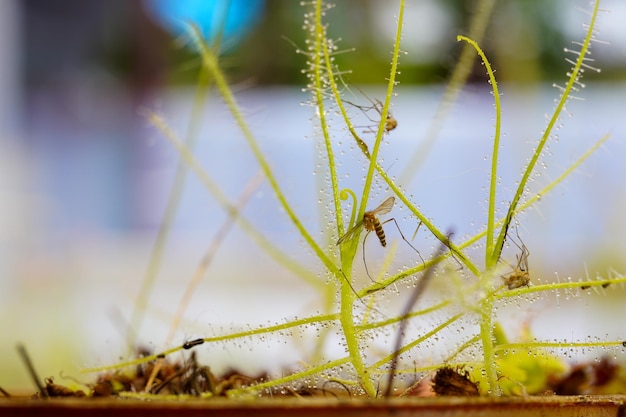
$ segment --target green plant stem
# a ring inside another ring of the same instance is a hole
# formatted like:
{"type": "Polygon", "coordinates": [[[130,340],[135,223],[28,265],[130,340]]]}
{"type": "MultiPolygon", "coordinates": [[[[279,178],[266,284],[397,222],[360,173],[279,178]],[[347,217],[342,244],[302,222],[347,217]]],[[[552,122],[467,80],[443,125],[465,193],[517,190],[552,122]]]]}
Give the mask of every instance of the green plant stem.
{"type": "MultiPolygon", "coordinates": [[[[383,397],[390,398],[393,389],[395,373],[398,368],[398,361],[405,335],[405,333],[411,313],[418,300],[421,298],[425,291],[434,274],[436,266],[434,265],[425,271],[415,288],[412,291],[401,314],[401,320],[398,328],[394,345],[394,351],[389,368],[390,372],[387,381],[387,385],[383,397]]],[[[434,256],[440,255],[446,249],[446,245],[440,244],[434,256]]]]}
{"type": "Polygon", "coordinates": [[[370,159],[370,153],[367,145],[358,135],[351,120],[348,115],[335,80],[336,75],[331,60],[327,42],[324,42],[323,46],[323,50],[326,70],[327,72],[329,84],[334,97],[343,119],[345,122],[348,129],[359,148],[368,160],[370,159]]]}
{"type": "MultiPolygon", "coordinates": [[[[358,331],[363,332],[361,331],[371,330],[391,325],[399,322],[405,317],[399,316],[392,318],[377,322],[361,324],[356,326],[358,331]]],[[[445,300],[435,305],[425,309],[410,313],[405,318],[410,319],[418,316],[422,316],[432,312],[437,311],[453,303],[451,300],[445,300]]]]}
{"type": "MultiPolygon", "coordinates": [[[[488,206],[488,214],[486,236],[485,271],[480,279],[481,285],[486,293],[491,293],[493,284],[492,272],[499,258],[492,257],[494,252],[495,206],[497,186],[497,173],[501,125],[501,108],[500,97],[495,76],[489,61],[482,50],[475,41],[463,36],[457,36],[457,41],[464,41],[470,44],[476,51],[482,60],[487,72],[492,87],[495,104],[496,118],[490,177],[490,182],[488,206]]],[[[480,326],[480,338],[482,343],[484,362],[484,369],[489,386],[487,389],[492,396],[499,395],[497,381],[497,374],[493,336],[493,311],[494,303],[492,297],[488,296],[481,301],[479,318],[480,326]]]]}
{"type": "Polygon", "coordinates": [[[362,218],[366,210],[369,194],[372,188],[373,176],[377,165],[377,158],[384,133],[392,95],[396,84],[395,80],[397,72],[398,62],[400,50],[400,44],[402,36],[403,21],[405,6],[405,0],[400,0],[397,22],[397,26],[390,70],[387,86],[387,91],[383,105],[380,112],[381,116],[377,133],[369,162],[363,190],[359,212],[359,218],[362,218]]]}
{"type": "Polygon", "coordinates": [[[236,396],[247,392],[260,390],[274,387],[282,385],[304,378],[313,376],[322,372],[345,364],[351,361],[349,357],[338,359],[319,366],[313,367],[301,372],[296,373],[264,383],[257,384],[250,387],[235,389],[228,391],[228,396],[236,396]]]}
{"type": "MultiPolygon", "coordinates": [[[[358,294],[359,298],[369,295],[371,295],[405,278],[413,275],[431,266],[439,263],[451,256],[451,253],[447,253],[440,256],[436,256],[429,260],[414,267],[401,272],[386,279],[377,282],[359,291],[358,294]]],[[[457,246],[450,243],[449,247],[451,247],[454,252],[456,257],[462,260],[464,259],[473,267],[470,270],[478,275],[480,274],[477,267],[465,256],[461,250],[461,249],[470,245],[466,244],[457,246]]],[[[484,231],[480,237],[484,236],[484,231]]]]}
{"type": "Polygon", "coordinates": [[[319,120],[327,156],[328,168],[334,205],[335,217],[335,221],[338,233],[342,233],[343,229],[343,221],[339,188],[336,170],[336,164],[328,128],[324,103],[321,60],[327,50],[325,29],[322,23],[322,0],[316,1],[315,16],[315,54],[313,55],[315,84],[314,95],[317,108],[317,115],[319,120]]]}
{"type": "Polygon", "coordinates": [[[626,283],[626,277],[622,277],[618,276],[613,278],[574,282],[566,282],[552,283],[537,285],[533,285],[529,287],[521,287],[513,290],[501,291],[494,294],[494,298],[501,299],[515,297],[526,294],[550,291],[555,291],[561,289],[571,289],[580,290],[581,286],[594,287],[600,287],[604,286],[622,284],[626,283]]]}
{"type": "MultiPolygon", "coordinates": [[[[339,314],[324,314],[291,321],[281,324],[238,332],[220,336],[203,338],[203,343],[213,343],[270,333],[282,331],[296,327],[339,320],[339,314]]],[[[182,345],[155,354],[144,356],[138,359],[117,364],[98,367],[88,368],[81,370],[82,373],[87,373],[107,371],[118,369],[130,366],[134,366],[153,361],[185,349],[182,345]]]]}
{"type": "Polygon", "coordinates": [[[537,342],[531,342],[509,343],[497,345],[495,348],[496,351],[506,351],[518,349],[523,350],[529,349],[546,348],[571,349],[574,348],[586,348],[601,347],[605,348],[610,347],[625,347],[625,341],[609,341],[601,342],[603,341],[589,342],[571,342],[563,340],[564,341],[545,342],[541,341],[537,342]]]}
{"type": "Polygon", "coordinates": [[[459,313],[448,319],[443,323],[427,332],[427,333],[408,344],[404,346],[400,349],[384,357],[373,364],[368,368],[371,370],[378,368],[385,365],[391,361],[395,357],[409,350],[435,335],[442,330],[447,328],[456,321],[463,317],[466,314],[462,313],[459,313]]]}
{"type": "MultiPolygon", "coordinates": [[[[517,207],[515,211],[512,212],[512,216],[516,215],[530,207],[546,195],[552,191],[552,189],[562,182],[570,175],[584,162],[593,154],[611,137],[609,133],[602,137],[591,147],[585,152],[561,174],[555,179],[533,196],[517,207]]],[[[457,246],[460,250],[470,246],[478,241],[486,235],[486,230],[483,230],[457,246]]],[[[506,216],[495,223],[496,227],[502,226],[505,222],[507,218],[506,216]]]]}
{"type": "Polygon", "coordinates": [[[354,320],[353,307],[356,295],[348,285],[342,285],[341,290],[341,298],[340,319],[342,330],[344,334],[347,349],[350,356],[350,360],[354,368],[361,386],[370,397],[376,397],[376,389],[365,366],[359,344],[359,337],[354,320]]]}
{"type": "MultiPolygon", "coordinates": [[[[468,348],[472,346],[477,343],[480,339],[480,334],[478,334],[469,339],[456,349],[456,351],[446,358],[445,363],[446,363],[450,364],[453,360],[456,357],[468,348]]],[[[482,363],[479,364],[482,366],[482,363]]]]}
{"type": "Polygon", "coordinates": [[[479,325],[480,329],[480,339],[482,344],[483,354],[483,367],[488,385],[487,390],[491,396],[497,396],[500,394],[498,384],[498,380],[495,356],[493,332],[494,331],[493,316],[493,309],[494,301],[492,297],[485,297],[481,302],[479,307],[480,311],[479,325]]]}
{"type": "Polygon", "coordinates": [[[493,257],[494,248],[495,210],[495,206],[497,186],[497,175],[499,148],[501,129],[501,115],[502,111],[500,97],[496,79],[490,63],[485,54],[475,41],[464,36],[457,36],[457,41],[464,41],[470,44],[476,51],[482,60],[487,72],[491,85],[494,98],[496,115],[491,167],[488,208],[487,232],[486,239],[486,256],[485,265],[488,270],[494,267],[498,259],[493,257]]]}
{"type": "MultiPolygon", "coordinates": [[[[506,218],[512,218],[530,177],[560,115],[569,99],[570,94],[574,85],[578,82],[581,75],[581,71],[593,37],[595,25],[599,9],[600,0],[595,0],[593,9],[588,27],[587,33],[581,47],[581,50],[574,66],[571,71],[568,81],[564,89],[558,104],[528,164],[524,172],[512,201],[509,206],[506,218]]],[[[506,238],[506,233],[508,228],[508,224],[504,224],[501,230],[496,243],[495,250],[492,255],[497,260],[499,258],[503,243],[506,238]]]]}
{"type": "Polygon", "coordinates": [[[203,40],[200,32],[196,26],[191,25],[189,28],[189,34],[200,52],[203,64],[210,72],[214,79],[219,92],[234,118],[258,163],[266,176],[269,183],[281,206],[302,237],[327,269],[337,275],[340,273],[337,267],[332,260],[321,248],[306,229],[299,219],[283,193],[273,172],[246,122],[222,71],[219,66],[217,59],[213,52],[208,48],[203,40]]]}
{"type": "MultiPolygon", "coordinates": [[[[348,115],[340,95],[335,78],[334,68],[331,61],[326,39],[325,36],[322,45],[324,60],[327,76],[330,87],[343,118],[349,129],[359,148],[369,161],[370,153],[366,144],[357,134],[348,115]]],[[[357,250],[361,230],[357,230],[353,238],[348,244],[340,245],[340,252],[342,268],[346,275],[346,279],[351,282],[352,268],[353,260],[357,250]]],[[[345,189],[341,192],[348,191],[353,198],[352,213],[348,228],[349,229],[355,224],[355,216],[358,205],[356,195],[351,189],[345,189]]],[[[341,216],[337,224],[337,236],[341,236],[347,231],[343,228],[343,224],[341,216]]],[[[318,76],[318,68],[316,65],[316,79],[318,76]]],[[[342,213],[341,208],[336,213],[342,213]]]]}
{"type": "MultiPolygon", "coordinates": [[[[321,58],[328,55],[327,50],[325,29],[322,23],[322,10],[323,0],[317,0],[315,4],[315,53],[313,57],[315,84],[314,95],[317,108],[317,115],[319,119],[328,160],[333,199],[335,206],[335,219],[338,233],[344,233],[340,196],[331,142],[326,121],[324,104],[323,100],[322,71],[321,58]]],[[[353,256],[348,259],[342,256],[342,270],[335,273],[337,280],[341,283],[340,300],[340,321],[350,359],[361,385],[368,395],[374,397],[376,396],[376,390],[366,371],[360,347],[358,334],[355,330],[354,316],[353,312],[355,297],[354,290],[351,283],[351,268],[353,256]]]]}

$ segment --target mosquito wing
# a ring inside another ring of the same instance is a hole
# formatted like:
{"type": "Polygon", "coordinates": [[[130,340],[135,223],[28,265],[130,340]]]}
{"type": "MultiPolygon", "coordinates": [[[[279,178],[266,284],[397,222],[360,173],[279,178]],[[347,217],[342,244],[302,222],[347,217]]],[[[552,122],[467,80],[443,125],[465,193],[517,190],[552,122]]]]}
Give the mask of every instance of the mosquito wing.
{"type": "Polygon", "coordinates": [[[387,199],[377,207],[369,212],[370,214],[375,215],[380,215],[385,214],[390,212],[395,202],[395,197],[392,196],[387,199]]]}
{"type": "MultiPolygon", "coordinates": [[[[380,215],[385,214],[391,211],[395,202],[395,197],[392,196],[387,199],[377,207],[368,213],[372,215],[380,215]]],[[[355,232],[359,230],[363,225],[363,219],[358,222],[342,236],[337,241],[336,245],[339,245],[348,240],[353,236],[355,232]]]]}
{"type": "Polygon", "coordinates": [[[336,245],[339,245],[348,240],[355,234],[355,232],[359,230],[363,225],[363,220],[362,220],[358,222],[351,228],[342,236],[337,240],[336,245]]]}

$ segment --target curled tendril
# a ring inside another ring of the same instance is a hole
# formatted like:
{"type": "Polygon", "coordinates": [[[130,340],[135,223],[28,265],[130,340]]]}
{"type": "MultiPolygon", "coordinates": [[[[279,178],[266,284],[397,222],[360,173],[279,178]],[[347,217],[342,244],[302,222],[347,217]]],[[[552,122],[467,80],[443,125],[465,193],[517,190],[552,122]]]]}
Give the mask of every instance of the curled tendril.
{"type": "Polygon", "coordinates": [[[352,207],[352,211],[348,229],[354,225],[355,221],[357,206],[357,199],[356,195],[352,190],[348,188],[345,188],[341,190],[339,195],[342,200],[347,200],[351,195],[353,202],[352,207]]]}
{"type": "Polygon", "coordinates": [[[352,196],[354,201],[354,205],[356,205],[356,195],[352,190],[348,188],[345,188],[340,191],[340,197],[342,200],[346,200],[350,197],[348,196],[352,196]]]}

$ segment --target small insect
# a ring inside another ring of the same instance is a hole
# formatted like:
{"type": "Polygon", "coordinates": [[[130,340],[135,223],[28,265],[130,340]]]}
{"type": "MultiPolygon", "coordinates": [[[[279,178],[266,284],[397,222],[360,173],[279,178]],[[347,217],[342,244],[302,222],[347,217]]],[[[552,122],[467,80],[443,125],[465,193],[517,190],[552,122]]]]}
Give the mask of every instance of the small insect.
{"type": "Polygon", "coordinates": [[[419,251],[408,242],[402,233],[394,217],[381,223],[376,216],[389,213],[393,207],[395,200],[393,196],[388,198],[376,208],[370,211],[365,212],[362,219],[359,221],[342,236],[337,240],[336,245],[340,245],[354,236],[357,231],[362,227],[367,231],[363,243],[363,259],[368,276],[371,277],[367,269],[367,264],[365,261],[365,242],[370,232],[374,231],[383,247],[386,247],[386,238],[384,230],[382,226],[386,223],[393,221],[398,229],[403,239],[418,255],[423,263],[424,261],[419,251]]]}
{"type": "MultiPolygon", "coordinates": [[[[378,123],[378,121],[370,117],[369,112],[374,109],[379,115],[382,115],[383,104],[377,99],[374,101],[370,101],[372,102],[372,106],[363,106],[347,101],[346,102],[360,109],[366,116],[370,121],[374,123],[378,123]]],[[[385,121],[385,132],[388,133],[393,130],[398,126],[398,122],[388,110],[385,121]]],[[[368,127],[367,133],[371,133],[374,132],[371,127],[368,127]]]]}
{"type": "MultiPolygon", "coordinates": [[[[397,127],[398,123],[396,119],[392,116],[391,112],[388,111],[386,116],[385,125],[385,132],[389,132],[397,127]]],[[[381,116],[382,114],[383,105],[381,101],[377,99],[376,98],[374,103],[373,101],[373,107],[381,116]]]]}
{"type": "MultiPolygon", "coordinates": [[[[343,101],[357,108],[362,111],[365,116],[373,123],[377,123],[380,121],[373,119],[370,115],[370,111],[375,110],[378,114],[382,116],[383,104],[379,99],[371,100],[366,94],[357,87],[356,87],[359,91],[371,104],[371,106],[367,106],[359,105],[355,103],[345,100],[343,101]]],[[[388,110],[385,120],[385,132],[388,133],[393,130],[398,126],[398,122],[388,110]]],[[[372,132],[371,128],[368,128],[368,132],[372,132]]]]}
{"type": "MultiPolygon", "coordinates": [[[[382,225],[376,216],[386,214],[390,212],[395,202],[395,198],[392,196],[387,199],[373,210],[365,212],[362,220],[357,223],[341,237],[337,240],[336,244],[339,245],[348,240],[363,226],[368,232],[375,231],[378,238],[382,246],[386,247],[386,237],[382,225]]],[[[389,219],[382,224],[384,224],[394,219],[389,219]]]]}
{"type": "Polygon", "coordinates": [[[182,348],[187,350],[199,345],[203,344],[205,341],[204,339],[200,338],[198,339],[197,339],[185,342],[182,346],[182,348]]]}
{"type": "Polygon", "coordinates": [[[584,291],[594,287],[594,290],[598,291],[598,287],[604,289],[608,288],[611,284],[611,280],[606,280],[597,275],[595,279],[590,278],[589,273],[585,267],[586,276],[586,280],[579,288],[584,291]]]}
{"type": "Polygon", "coordinates": [[[519,288],[523,286],[529,286],[530,280],[528,262],[529,252],[516,230],[517,238],[520,240],[521,246],[512,240],[521,251],[520,255],[516,255],[517,263],[515,270],[503,276],[504,282],[508,289],[511,290],[519,288]]]}
{"type": "MultiPolygon", "coordinates": [[[[604,282],[606,283],[602,283],[601,286],[604,290],[612,284],[609,282],[604,282]]],[[[587,290],[591,288],[591,285],[581,285],[580,288],[582,290],[587,290]]]]}

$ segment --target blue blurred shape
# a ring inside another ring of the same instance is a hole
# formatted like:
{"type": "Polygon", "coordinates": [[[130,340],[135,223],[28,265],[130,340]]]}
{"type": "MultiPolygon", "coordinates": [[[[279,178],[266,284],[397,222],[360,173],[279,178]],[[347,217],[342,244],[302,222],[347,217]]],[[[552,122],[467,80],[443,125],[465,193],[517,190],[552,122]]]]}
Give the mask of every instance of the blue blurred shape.
{"type": "Polygon", "coordinates": [[[149,14],[162,26],[176,37],[186,34],[185,24],[191,23],[196,24],[209,44],[214,43],[222,35],[221,50],[223,52],[234,49],[241,41],[256,25],[260,20],[263,14],[265,4],[265,0],[144,0],[144,5],[149,14]]]}

